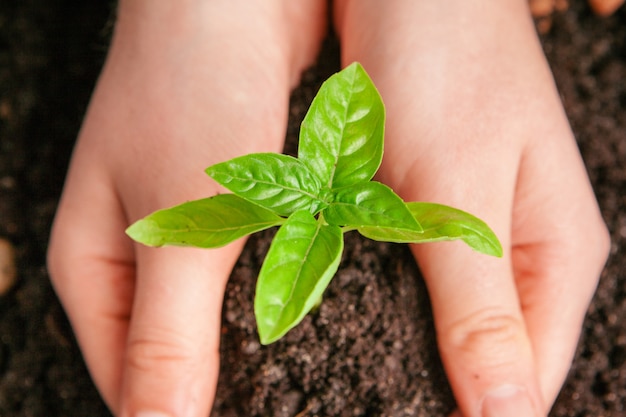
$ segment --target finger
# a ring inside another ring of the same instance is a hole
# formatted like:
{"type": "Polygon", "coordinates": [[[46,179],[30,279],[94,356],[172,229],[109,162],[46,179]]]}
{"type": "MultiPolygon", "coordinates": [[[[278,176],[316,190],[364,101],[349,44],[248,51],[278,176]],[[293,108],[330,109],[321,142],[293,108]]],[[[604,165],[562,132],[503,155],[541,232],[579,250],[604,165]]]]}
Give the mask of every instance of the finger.
{"type": "MultiPolygon", "coordinates": [[[[93,167],[83,166],[82,159],[79,155],[73,161],[52,230],[48,253],[48,267],[53,285],[65,309],[93,380],[108,406],[114,411],[118,398],[121,379],[122,361],[134,288],[134,264],[132,247],[123,233],[124,218],[116,199],[110,192],[106,182],[93,167]]],[[[81,154],[79,145],[76,154],[81,154]]]]}
{"type": "Polygon", "coordinates": [[[521,165],[516,209],[514,213],[512,255],[522,307],[535,352],[543,392],[548,404],[553,402],[568,372],[580,334],[584,317],[609,251],[610,239],[600,213],[579,152],[564,115],[553,125],[545,126],[546,120],[542,121],[542,141],[536,146],[531,146],[521,165]],[[553,161],[547,165],[546,160],[553,161]]]}
{"type": "MultiPolygon", "coordinates": [[[[537,375],[537,369],[532,345],[528,335],[511,266],[510,252],[506,250],[503,259],[479,255],[460,243],[445,243],[418,245],[412,247],[424,276],[431,299],[440,353],[459,408],[465,417],[492,416],[538,416],[543,414],[545,409],[537,375]]],[[[441,201],[467,210],[481,217],[495,230],[504,248],[510,248],[510,214],[512,210],[512,192],[515,181],[515,169],[505,170],[486,164],[477,169],[465,169],[460,161],[459,172],[472,173],[479,178],[484,175],[494,179],[489,188],[485,189],[469,201],[442,196],[438,190],[446,190],[452,196],[461,196],[458,182],[444,175],[433,188],[426,186],[422,187],[429,201],[441,201]]],[[[515,162],[506,162],[506,152],[502,152],[504,168],[515,162]]],[[[502,159],[485,157],[486,161],[502,161],[502,159]]],[[[473,181],[470,174],[466,180],[472,184],[482,183],[473,181]]]]}
{"type": "Polygon", "coordinates": [[[513,250],[514,263],[527,265],[516,268],[523,313],[535,355],[541,389],[546,404],[553,404],[564,382],[570,368],[582,327],[583,320],[596,285],[600,270],[597,266],[592,270],[585,266],[578,268],[572,264],[574,259],[585,259],[589,253],[573,252],[562,246],[558,249],[553,246],[547,248],[545,244],[536,244],[517,248],[513,250]],[[528,265],[531,258],[533,266],[528,265]]]}
{"type": "Polygon", "coordinates": [[[137,287],[126,351],[122,401],[120,405],[122,416],[205,416],[209,413],[217,381],[219,361],[220,318],[225,284],[241,247],[240,242],[221,249],[210,251],[186,248],[138,248],[137,287]]]}
{"type": "MultiPolygon", "coordinates": [[[[495,231],[505,249],[504,258],[495,258],[477,254],[460,242],[417,245],[412,247],[424,276],[431,299],[440,353],[459,408],[464,416],[471,417],[500,415],[505,416],[537,416],[545,414],[546,407],[543,401],[532,343],[528,334],[511,265],[511,217],[520,155],[524,152],[511,144],[499,142],[485,147],[480,140],[469,140],[455,148],[433,150],[437,160],[427,160],[425,156],[419,156],[406,178],[430,179],[417,185],[409,182],[399,190],[407,200],[442,202],[468,211],[485,220],[495,231]]],[[[487,137],[491,132],[475,132],[467,128],[466,135],[471,138],[487,137]]],[[[460,132],[444,132],[455,136],[460,132]]],[[[444,141],[435,140],[433,146],[444,141]]]]}
{"type": "Polygon", "coordinates": [[[425,277],[431,298],[440,353],[452,388],[459,407],[465,416],[518,415],[537,416],[542,414],[544,407],[537,377],[532,345],[528,337],[513,278],[507,268],[497,264],[499,260],[506,265],[507,259],[477,261],[475,253],[468,253],[468,249],[454,245],[433,245],[427,248],[416,249],[415,252],[425,277]],[[517,410],[517,414],[511,414],[511,410],[517,410]]]}

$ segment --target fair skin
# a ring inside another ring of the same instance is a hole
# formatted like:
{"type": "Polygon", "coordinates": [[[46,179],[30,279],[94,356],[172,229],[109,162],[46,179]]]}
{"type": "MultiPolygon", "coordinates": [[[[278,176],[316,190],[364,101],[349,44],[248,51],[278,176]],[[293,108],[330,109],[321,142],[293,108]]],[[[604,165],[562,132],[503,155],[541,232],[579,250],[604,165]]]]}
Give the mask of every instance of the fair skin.
{"type": "MultiPolygon", "coordinates": [[[[385,158],[379,177],[409,200],[427,200],[453,205],[478,215],[493,227],[505,247],[504,259],[487,259],[453,243],[427,245],[413,248],[430,292],[440,352],[462,416],[471,417],[546,415],[566,376],[587,307],[608,251],[608,237],[575,143],[529,17],[525,0],[496,0],[437,2],[346,0],[333,3],[344,65],[359,59],[379,87],[388,111],[385,158]]],[[[123,417],[197,417],[209,415],[218,372],[220,310],[226,282],[243,242],[212,251],[168,248],[156,250],[133,244],[123,233],[126,226],[154,210],[218,192],[220,188],[200,174],[206,166],[244,153],[281,150],[286,126],[289,93],[304,68],[314,60],[326,26],[326,2],[277,0],[155,3],[144,0],[124,0],[121,4],[112,46],[80,133],[52,234],[48,261],[53,282],[65,307],[95,383],[114,414],[123,417]]]]}

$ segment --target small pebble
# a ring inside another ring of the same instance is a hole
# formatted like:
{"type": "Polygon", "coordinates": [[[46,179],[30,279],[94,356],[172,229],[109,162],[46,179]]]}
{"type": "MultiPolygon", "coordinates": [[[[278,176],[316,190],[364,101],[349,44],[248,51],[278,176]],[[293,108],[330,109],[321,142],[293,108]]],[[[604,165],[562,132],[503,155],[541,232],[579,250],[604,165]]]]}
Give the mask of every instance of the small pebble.
{"type": "Polygon", "coordinates": [[[17,276],[15,261],[15,251],[12,244],[8,240],[0,238],[0,296],[3,295],[9,291],[15,283],[17,276]]]}

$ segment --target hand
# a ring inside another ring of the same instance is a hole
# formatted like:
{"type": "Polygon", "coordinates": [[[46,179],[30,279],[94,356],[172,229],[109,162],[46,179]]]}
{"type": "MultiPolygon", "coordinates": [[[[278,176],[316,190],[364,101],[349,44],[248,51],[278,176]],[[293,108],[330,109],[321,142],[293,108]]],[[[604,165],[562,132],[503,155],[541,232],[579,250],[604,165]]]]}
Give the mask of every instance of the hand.
{"type": "Polygon", "coordinates": [[[207,166],[248,152],[280,152],[284,139],[290,86],[296,82],[303,67],[314,58],[319,39],[323,33],[325,12],[318,1],[303,3],[297,12],[288,3],[263,1],[241,3],[226,1],[192,3],[121,1],[112,47],[81,130],[54,225],[49,252],[49,264],[52,280],[71,322],[92,377],[112,412],[120,416],[205,416],[209,414],[218,374],[221,305],[226,281],[244,242],[237,242],[222,249],[209,251],[174,248],[152,249],[133,244],[123,231],[129,224],[155,210],[217,193],[219,188],[202,173],[207,166]]]}
{"type": "Polygon", "coordinates": [[[376,83],[387,106],[386,149],[380,179],[396,189],[406,200],[432,201],[451,205],[475,214],[492,226],[506,250],[503,260],[474,254],[462,244],[444,243],[413,247],[430,292],[441,356],[461,414],[466,417],[517,416],[546,416],[567,374],[580,332],[582,321],[608,252],[609,240],[575,142],[529,16],[526,0],[437,3],[389,1],[382,8],[378,1],[336,2],[336,24],[342,44],[342,62],[361,61],[376,83]]]}

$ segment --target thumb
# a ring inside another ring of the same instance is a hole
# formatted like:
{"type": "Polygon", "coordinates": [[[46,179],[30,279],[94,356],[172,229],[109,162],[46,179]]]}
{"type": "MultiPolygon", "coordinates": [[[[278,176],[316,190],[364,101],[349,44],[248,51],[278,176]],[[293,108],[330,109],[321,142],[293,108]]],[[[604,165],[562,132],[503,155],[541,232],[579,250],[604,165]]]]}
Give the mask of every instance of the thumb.
{"type": "Polygon", "coordinates": [[[464,417],[529,417],[545,415],[531,343],[527,333],[514,280],[510,268],[510,259],[497,259],[478,255],[457,242],[427,245],[413,248],[425,278],[431,298],[439,347],[443,363],[460,411],[464,417]]]}
{"type": "Polygon", "coordinates": [[[136,291],[126,350],[120,408],[122,417],[206,417],[210,412],[217,381],[219,362],[219,331],[222,303],[226,281],[241,248],[241,242],[223,248],[209,251],[189,248],[150,248],[138,247],[136,291]]]}

